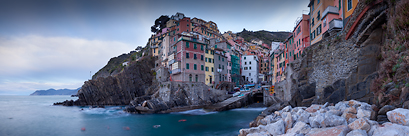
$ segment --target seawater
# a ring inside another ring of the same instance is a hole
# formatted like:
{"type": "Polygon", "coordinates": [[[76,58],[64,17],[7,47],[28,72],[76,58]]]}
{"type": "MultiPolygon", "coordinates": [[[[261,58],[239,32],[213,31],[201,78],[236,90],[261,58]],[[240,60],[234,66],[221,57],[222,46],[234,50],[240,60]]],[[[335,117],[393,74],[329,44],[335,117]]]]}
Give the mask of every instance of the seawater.
{"type": "Polygon", "coordinates": [[[125,136],[129,135],[134,136],[229,136],[238,135],[241,128],[247,128],[249,124],[264,108],[243,108],[220,112],[207,112],[201,109],[187,111],[167,114],[157,114],[141,115],[129,114],[123,111],[123,107],[115,106],[108,106],[104,108],[94,108],[74,106],[70,107],[60,106],[53,106],[53,102],[60,102],[66,100],[77,99],[69,96],[10,96],[0,95],[0,136],[82,136],[80,135],[93,136],[118,135],[125,136]],[[154,125],[161,125],[155,129],[154,125]],[[85,131],[80,130],[85,127],[85,131]]]}

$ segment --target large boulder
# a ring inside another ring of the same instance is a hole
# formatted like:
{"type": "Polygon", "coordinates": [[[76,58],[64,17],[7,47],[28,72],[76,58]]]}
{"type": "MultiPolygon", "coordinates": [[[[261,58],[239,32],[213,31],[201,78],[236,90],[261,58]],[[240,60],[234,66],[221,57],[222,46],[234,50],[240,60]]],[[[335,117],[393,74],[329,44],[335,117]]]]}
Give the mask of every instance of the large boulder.
{"type": "Polygon", "coordinates": [[[378,126],[376,130],[375,129],[372,136],[408,136],[409,134],[409,127],[407,126],[403,126],[401,125],[388,122],[386,123],[384,123],[383,126],[378,126]]]}
{"type": "Polygon", "coordinates": [[[294,127],[288,130],[287,133],[296,134],[304,134],[304,135],[308,133],[311,129],[311,127],[307,124],[303,122],[299,121],[295,123],[294,127]]]}
{"type": "Polygon", "coordinates": [[[409,126],[409,111],[408,109],[398,108],[396,109],[395,109],[391,111],[387,112],[387,116],[389,120],[393,123],[399,124],[402,125],[409,126]]]}
{"type": "Polygon", "coordinates": [[[272,135],[274,136],[284,134],[285,132],[285,128],[284,121],[282,120],[280,120],[274,123],[270,124],[269,123],[266,127],[265,125],[265,131],[266,129],[268,133],[269,132],[272,135]]]}
{"type": "Polygon", "coordinates": [[[360,118],[356,120],[348,125],[349,128],[353,130],[360,130],[358,129],[362,130],[369,131],[371,127],[369,123],[363,118],[360,118]]]}
{"type": "Polygon", "coordinates": [[[305,134],[308,136],[344,136],[351,130],[345,125],[340,125],[340,126],[324,128],[315,128],[310,130],[309,133],[305,134]]]}
{"type": "Polygon", "coordinates": [[[357,129],[355,130],[354,130],[348,133],[346,136],[368,136],[367,132],[364,130],[357,129]]]}

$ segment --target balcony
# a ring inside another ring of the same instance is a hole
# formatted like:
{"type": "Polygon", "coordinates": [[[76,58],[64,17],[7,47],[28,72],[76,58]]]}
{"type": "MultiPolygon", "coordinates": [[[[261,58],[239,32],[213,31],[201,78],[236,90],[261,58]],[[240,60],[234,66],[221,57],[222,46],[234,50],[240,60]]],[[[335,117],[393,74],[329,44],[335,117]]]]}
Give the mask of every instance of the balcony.
{"type": "Polygon", "coordinates": [[[175,61],[175,59],[173,59],[169,61],[168,64],[169,65],[173,64],[175,61]]]}
{"type": "Polygon", "coordinates": [[[343,24],[342,20],[337,19],[333,19],[333,20],[329,22],[329,30],[338,29],[342,29],[343,25],[343,24]]]}
{"type": "Polygon", "coordinates": [[[328,13],[336,14],[340,14],[338,13],[339,9],[338,11],[339,8],[332,6],[328,6],[324,11],[322,15],[322,19],[321,17],[322,20],[328,13]]]}
{"type": "Polygon", "coordinates": [[[152,45],[151,48],[158,48],[158,45],[152,45]]]}
{"type": "Polygon", "coordinates": [[[175,69],[170,72],[170,74],[177,74],[181,73],[181,69],[179,68],[177,69],[175,69]]]}

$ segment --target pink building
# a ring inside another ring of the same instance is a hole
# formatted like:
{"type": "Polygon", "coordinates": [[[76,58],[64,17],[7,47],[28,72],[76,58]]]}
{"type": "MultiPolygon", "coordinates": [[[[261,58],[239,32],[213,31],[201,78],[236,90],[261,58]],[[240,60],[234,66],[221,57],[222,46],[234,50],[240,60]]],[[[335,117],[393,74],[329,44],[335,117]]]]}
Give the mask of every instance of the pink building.
{"type": "Polygon", "coordinates": [[[297,59],[299,56],[300,58],[303,51],[306,47],[310,46],[309,29],[309,20],[310,16],[308,15],[303,14],[302,17],[297,24],[297,25],[293,31],[294,43],[294,59],[297,59]]]}
{"type": "Polygon", "coordinates": [[[174,56],[169,58],[169,65],[171,65],[171,77],[173,81],[178,81],[199,82],[205,82],[205,72],[204,68],[205,64],[204,57],[204,50],[206,46],[206,42],[201,39],[196,35],[191,35],[183,33],[182,34],[178,34],[171,38],[171,47],[170,56],[174,56]]]}

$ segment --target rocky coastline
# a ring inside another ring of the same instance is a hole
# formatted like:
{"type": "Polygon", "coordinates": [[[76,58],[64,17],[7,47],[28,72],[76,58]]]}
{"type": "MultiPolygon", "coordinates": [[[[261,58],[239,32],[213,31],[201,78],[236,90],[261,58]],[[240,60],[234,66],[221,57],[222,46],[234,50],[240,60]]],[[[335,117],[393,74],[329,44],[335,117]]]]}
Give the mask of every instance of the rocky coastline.
{"type": "MultiPolygon", "coordinates": [[[[254,121],[250,123],[250,128],[240,130],[239,136],[269,136],[273,135],[294,136],[303,136],[301,135],[316,136],[322,135],[331,136],[376,136],[389,135],[404,136],[409,135],[409,109],[397,108],[387,105],[379,109],[374,105],[370,105],[366,103],[353,100],[349,101],[341,101],[334,105],[326,103],[323,105],[314,104],[308,107],[295,107],[287,106],[279,110],[274,111],[264,117],[260,116],[254,121]]],[[[280,104],[276,104],[270,107],[277,109],[280,109],[280,104]]]]}

